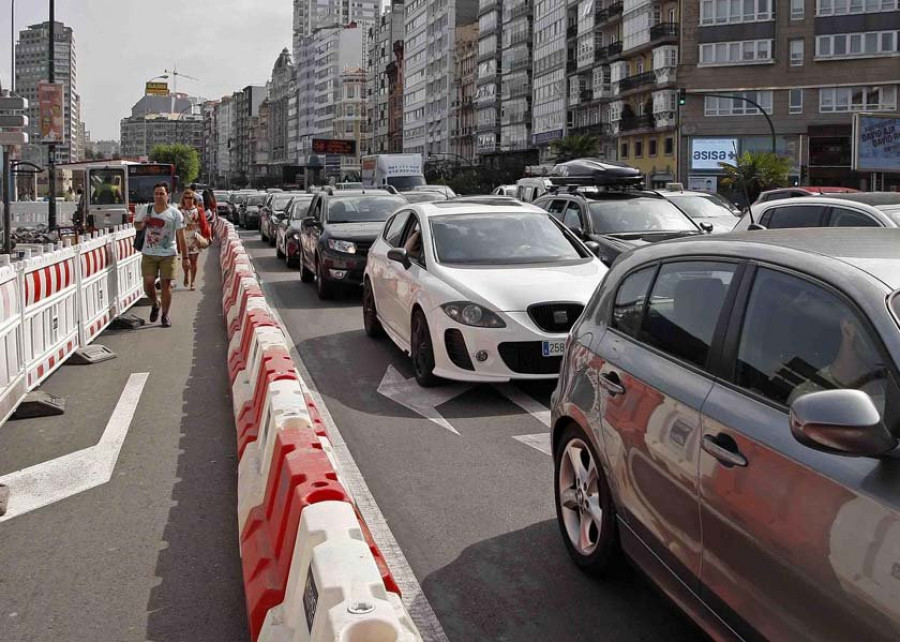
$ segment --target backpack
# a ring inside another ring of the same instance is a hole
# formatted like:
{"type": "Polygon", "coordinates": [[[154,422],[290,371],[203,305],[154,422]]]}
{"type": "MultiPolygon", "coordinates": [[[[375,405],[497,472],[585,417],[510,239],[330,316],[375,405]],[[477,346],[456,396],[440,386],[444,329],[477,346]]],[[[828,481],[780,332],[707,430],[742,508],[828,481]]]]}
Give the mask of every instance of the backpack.
{"type": "MultiPolygon", "coordinates": [[[[142,228],[144,229],[137,230],[135,236],[133,243],[133,247],[136,251],[141,252],[143,248],[144,244],[146,228],[142,228]]],[[[145,212],[145,221],[150,215],[150,208],[153,207],[153,204],[149,204],[145,212]]]]}

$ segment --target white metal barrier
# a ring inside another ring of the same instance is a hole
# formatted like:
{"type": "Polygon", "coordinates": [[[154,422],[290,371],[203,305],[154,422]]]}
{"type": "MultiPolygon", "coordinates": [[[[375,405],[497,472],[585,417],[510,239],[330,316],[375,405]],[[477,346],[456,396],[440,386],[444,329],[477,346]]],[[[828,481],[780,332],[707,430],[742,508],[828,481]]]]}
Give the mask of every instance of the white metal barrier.
{"type": "MultiPolygon", "coordinates": [[[[42,225],[47,226],[49,222],[49,202],[41,201],[17,201],[11,203],[12,228],[42,225]]],[[[60,225],[69,225],[76,210],[76,203],[59,201],[57,205],[57,219],[60,225]]],[[[0,217],[4,209],[0,203],[0,217]]]]}
{"type": "Polygon", "coordinates": [[[28,389],[32,389],[38,385],[57,368],[78,346],[78,317],[77,300],[78,288],[77,255],[76,248],[48,245],[45,252],[36,256],[31,255],[32,250],[26,250],[24,259],[16,264],[23,286],[23,299],[22,344],[28,389]]]}
{"type": "Polygon", "coordinates": [[[117,226],[112,236],[113,249],[112,253],[115,258],[116,286],[117,303],[116,308],[116,314],[121,315],[133,306],[143,295],[143,289],[141,269],[142,254],[133,248],[136,231],[134,227],[130,225],[117,226]]]}
{"type": "Polygon", "coordinates": [[[20,276],[11,264],[8,256],[2,256],[0,260],[0,423],[4,422],[14,411],[27,392],[24,361],[21,344],[22,309],[21,300],[21,281],[20,276]]]}
{"type": "Polygon", "coordinates": [[[105,329],[116,316],[116,306],[117,298],[113,273],[114,267],[111,255],[110,236],[96,231],[93,238],[83,241],[77,246],[78,254],[78,278],[79,300],[78,337],[80,347],[86,347],[105,329]]]}

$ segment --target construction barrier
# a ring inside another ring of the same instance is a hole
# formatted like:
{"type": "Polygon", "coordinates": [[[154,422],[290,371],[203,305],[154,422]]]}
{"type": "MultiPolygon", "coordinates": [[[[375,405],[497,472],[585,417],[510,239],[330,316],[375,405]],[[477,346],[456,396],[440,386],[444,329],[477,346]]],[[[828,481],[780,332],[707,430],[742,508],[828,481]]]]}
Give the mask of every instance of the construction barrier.
{"type": "Polygon", "coordinates": [[[81,347],[86,347],[107,327],[116,316],[117,298],[115,283],[115,271],[110,242],[112,237],[101,232],[94,232],[93,237],[78,244],[78,280],[79,298],[78,340],[81,347]]]}
{"type": "Polygon", "coordinates": [[[116,310],[118,315],[125,313],[143,296],[143,284],[141,270],[142,254],[133,248],[136,231],[132,225],[124,226],[116,226],[112,239],[114,247],[116,293],[117,297],[116,310]]]}
{"type": "Polygon", "coordinates": [[[12,265],[8,256],[1,256],[0,261],[0,356],[0,419],[0,425],[7,420],[27,393],[27,384],[25,376],[25,365],[21,345],[22,310],[20,276],[12,265]]]}
{"type": "Polygon", "coordinates": [[[31,250],[25,250],[25,257],[16,264],[23,286],[22,348],[24,357],[27,385],[30,390],[37,386],[61,365],[78,346],[78,281],[77,254],[75,248],[48,245],[43,253],[31,257],[31,250]]]}
{"type": "Polygon", "coordinates": [[[287,350],[279,346],[273,346],[261,351],[261,356],[255,368],[248,368],[247,372],[250,373],[250,383],[245,386],[243,381],[238,380],[233,388],[236,423],[238,435],[238,456],[241,457],[248,443],[257,439],[263,416],[262,412],[268,396],[278,389],[277,382],[299,378],[292,360],[287,350]]]}
{"type": "Polygon", "coordinates": [[[331,640],[343,642],[413,642],[422,640],[397,595],[387,590],[371,557],[359,527],[357,517],[350,505],[339,501],[324,501],[307,507],[302,513],[293,552],[283,601],[266,613],[257,640],[261,642],[285,642],[331,640]]]}

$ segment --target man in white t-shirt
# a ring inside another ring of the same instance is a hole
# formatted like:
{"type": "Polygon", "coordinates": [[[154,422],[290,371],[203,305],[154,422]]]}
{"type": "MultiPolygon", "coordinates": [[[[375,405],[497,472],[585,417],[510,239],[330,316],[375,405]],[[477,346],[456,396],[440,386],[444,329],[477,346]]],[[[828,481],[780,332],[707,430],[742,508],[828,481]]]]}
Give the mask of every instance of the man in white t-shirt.
{"type": "Polygon", "coordinates": [[[181,255],[183,263],[187,260],[183,215],[178,209],[169,205],[168,184],[159,182],[154,189],[154,204],[147,207],[136,213],[134,223],[137,230],[145,230],[141,267],[145,293],[151,302],[150,322],[155,322],[160,316],[160,307],[156,293],[155,282],[158,276],[161,284],[161,309],[162,313],[161,326],[171,327],[170,314],[172,283],[175,277],[177,253],[181,255]]]}

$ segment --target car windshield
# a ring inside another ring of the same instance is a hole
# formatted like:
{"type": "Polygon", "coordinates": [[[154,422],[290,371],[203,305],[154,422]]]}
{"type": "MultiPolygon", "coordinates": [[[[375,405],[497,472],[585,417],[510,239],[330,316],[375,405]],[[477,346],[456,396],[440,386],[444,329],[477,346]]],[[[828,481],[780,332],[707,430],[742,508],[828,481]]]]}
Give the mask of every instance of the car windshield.
{"type": "Polygon", "coordinates": [[[264,194],[251,195],[247,201],[247,206],[254,206],[258,207],[263,206],[268,195],[264,194]]]}
{"type": "Polygon", "coordinates": [[[610,234],[641,233],[663,231],[669,232],[678,231],[697,231],[696,226],[673,204],[662,198],[632,197],[590,202],[589,209],[594,231],[598,234],[610,234]]]}
{"type": "Polygon", "coordinates": [[[409,203],[416,203],[431,202],[447,200],[445,196],[436,192],[408,192],[404,194],[409,203]]]}
{"type": "Polygon", "coordinates": [[[387,183],[400,191],[405,191],[421,185],[425,185],[426,182],[423,176],[396,176],[387,178],[387,183]]]}
{"type": "Polygon", "coordinates": [[[299,197],[293,202],[291,216],[291,221],[298,221],[306,217],[310,205],[312,201],[312,196],[308,197],[309,198],[299,197]]]}
{"type": "Polygon", "coordinates": [[[892,221],[900,227],[900,205],[893,205],[891,206],[878,206],[877,208],[891,218],[892,221]]]}
{"type": "Polygon", "coordinates": [[[294,198],[294,195],[286,194],[273,197],[271,204],[271,209],[274,211],[283,211],[292,198],[294,198]]]}
{"type": "Polygon", "coordinates": [[[515,213],[467,214],[442,216],[431,219],[431,228],[438,261],[447,264],[472,265],[505,265],[554,263],[583,259],[583,255],[550,218],[542,213],[515,213]]]}
{"type": "Polygon", "coordinates": [[[735,218],[731,211],[711,196],[699,195],[681,195],[668,197],[692,218],[697,219],[723,217],[735,218]]]}
{"type": "Polygon", "coordinates": [[[355,196],[337,197],[332,198],[328,204],[327,221],[333,223],[383,222],[398,208],[407,203],[403,197],[387,195],[382,196],[376,195],[360,195],[355,196]]]}

